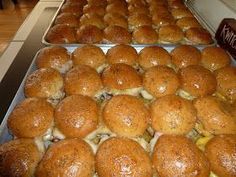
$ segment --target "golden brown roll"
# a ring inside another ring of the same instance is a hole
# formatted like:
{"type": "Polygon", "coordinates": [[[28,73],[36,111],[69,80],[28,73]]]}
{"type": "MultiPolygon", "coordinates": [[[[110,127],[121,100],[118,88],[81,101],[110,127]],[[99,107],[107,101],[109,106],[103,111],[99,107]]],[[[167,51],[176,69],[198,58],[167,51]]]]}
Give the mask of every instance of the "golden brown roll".
{"type": "Polygon", "coordinates": [[[123,44],[127,44],[131,43],[132,39],[132,35],[128,32],[128,30],[124,28],[119,26],[114,25],[112,26],[108,26],[104,31],[104,37],[106,41],[106,43],[112,43],[123,44]]]}
{"type": "Polygon", "coordinates": [[[218,176],[223,177],[234,177],[236,176],[236,172],[235,168],[236,168],[235,164],[236,160],[235,153],[236,155],[236,135],[218,135],[213,138],[208,142],[206,146],[205,153],[207,157],[209,160],[211,166],[211,170],[218,176]]]}
{"type": "Polygon", "coordinates": [[[81,94],[81,95],[93,97],[94,96],[102,89],[102,82],[100,77],[96,70],[88,66],[84,65],[78,65],[65,74],[65,91],[67,95],[81,94]]]}
{"type": "Polygon", "coordinates": [[[112,26],[114,25],[122,27],[126,29],[128,29],[128,23],[126,18],[118,13],[107,13],[104,17],[104,21],[108,26],[112,26]]]}
{"type": "Polygon", "coordinates": [[[83,13],[83,5],[82,5],[78,3],[72,3],[68,2],[66,3],[62,6],[61,11],[63,13],[71,13],[77,16],[81,16],[83,13]]]}
{"type": "Polygon", "coordinates": [[[59,72],[58,71],[51,68],[42,68],[35,71],[27,77],[25,84],[24,91],[26,97],[36,97],[52,99],[61,99],[64,95],[63,91],[63,87],[64,83],[63,82],[63,78],[59,72]]]}
{"type": "Polygon", "coordinates": [[[5,143],[0,145],[0,160],[1,158],[0,165],[0,173],[2,177],[20,177],[18,176],[30,177],[34,176],[34,172],[42,156],[42,155],[39,151],[33,139],[17,139],[5,143]]]}
{"type": "Polygon", "coordinates": [[[67,50],[67,49],[60,46],[53,46],[49,47],[46,47],[42,49],[41,50],[37,57],[36,62],[37,67],[40,68],[52,68],[58,70],[60,73],[64,73],[68,71],[72,66],[72,62],[70,58],[70,54],[67,50]]]}
{"type": "Polygon", "coordinates": [[[147,7],[138,5],[139,4],[130,4],[128,7],[129,15],[139,14],[148,15],[149,15],[149,9],[147,7]]]}
{"type": "Polygon", "coordinates": [[[96,5],[94,5],[88,4],[84,6],[83,9],[83,13],[85,14],[90,13],[94,13],[100,16],[104,16],[106,12],[105,7],[96,5]]]}
{"type": "Polygon", "coordinates": [[[55,126],[65,137],[82,138],[86,137],[86,136],[97,128],[98,122],[98,107],[95,101],[91,98],[86,96],[78,95],[73,95],[67,97],[60,102],[57,106],[55,110],[55,126]]]}
{"type": "Polygon", "coordinates": [[[146,0],[149,4],[151,6],[164,6],[168,7],[168,2],[165,0],[146,0]]]}
{"type": "Polygon", "coordinates": [[[223,96],[230,101],[232,101],[232,102],[236,101],[236,68],[232,66],[228,66],[217,70],[215,73],[216,78],[217,82],[217,89],[216,87],[217,92],[223,96]]]}
{"type": "Polygon", "coordinates": [[[134,66],[135,65],[138,58],[138,55],[136,51],[133,47],[128,45],[121,44],[113,47],[108,50],[106,55],[108,63],[111,64],[120,63],[124,63],[128,65],[134,66]]]}
{"type": "Polygon", "coordinates": [[[140,26],[144,26],[144,25],[148,26],[152,26],[152,22],[151,18],[147,15],[143,14],[136,14],[138,13],[134,14],[130,16],[129,17],[128,19],[129,29],[133,30],[139,27],[140,26]]]}
{"type": "Polygon", "coordinates": [[[143,78],[143,85],[146,91],[155,97],[160,97],[171,94],[175,94],[175,93],[180,85],[178,76],[177,75],[174,70],[166,66],[155,66],[150,68],[144,73],[143,78]]]}
{"type": "Polygon", "coordinates": [[[158,39],[158,36],[156,31],[150,26],[141,26],[137,28],[136,28],[134,32],[133,33],[133,39],[136,43],[141,44],[152,44],[157,43],[158,39]]]}
{"type": "Polygon", "coordinates": [[[130,139],[124,138],[110,138],[102,143],[99,148],[96,155],[96,170],[98,174],[98,176],[106,177],[117,176],[125,176],[146,177],[152,177],[152,168],[151,161],[146,151],[136,142],[130,139]]]}
{"type": "Polygon", "coordinates": [[[206,68],[212,71],[214,71],[216,70],[224,67],[230,65],[231,60],[230,57],[227,52],[223,49],[219,47],[211,46],[212,47],[207,47],[202,50],[201,64],[206,68]]]}
{"type": "Polygon", "coordinates": [[[208,70],[201,66],[196,65],[192,65],[181,69],[179,72],[179,74],[181,85],[181,89],[190,94],[191,96],[196,97],[200,97],[213,94],[215,92],[216,88],[216,79],[214,75],[208,70]]]}
{"type": "Polygon", "coordinates": [[[120,3],[124,5],[128,5],[127,4],[126,0],[107,0],[108,4],[116,3],[120,3]]]}
{"type": "Polygon", "coordinates": [[[78,43],[85,44],[92,44],[101,43],[103,39],[103,31],[96,26],[92,25],[83,25],[77,30],[76,34],[76,38],[78,42],[78,43]]]}
{"type": "Polygon", "coordinates": [[[141,77],[134,68],[128,65],[122,63],[119,63],[111,65],[105,69],[102,75],[102,77],[103,85],[109,89],[113,89],[122,90],[128,89],[137,88],[142,86],[142,81],[141,77]]]}
{"type": "Polygon", "coordinates": [[[154,167],[157,172],[159,177],[171,177],[175,176],[190,177],[209,177],[210,173],[210,166],[209,162],[206,157],[197,147],[191,140],[183,136],[177,135],[162,135],[158,140],[155,146],[154,151],[152,157],[154,167]]]}
{"type": "Polygon", "coordinates": [[[170,15],[164,15],[154,14],[152,18],[153,23],[157,28],[163,26],[167,25],[171,25],[175,24],[175,22],[172,16],[170,15]]]}
{"type": "Polygon", "coordinates": [[[94,5],[106,7],[107,5],[107,0],[87,0],[87,3],[90,5],[94,5]]]}
{"type": "Polygon", "coordinates": [[[184,17],[182,18],[178,20],[177,19],[176,25],[180,27],[182,30],[186,30],[190,28],[196,27],[197,28],[201,28],[201,26],[197,20],[193,17],[184,17]]]}
{"type": "Polygon", "coordinates": [[[106,61],[106,57],[103,51],[98,47],[94,45],[85,45],[81,47],[79,47],[73,51],[72,56],[72,58],[74,65],[87,65],[95,69],[97,69],[103,65],[106,61]]]}
{"type": "Polygon", "coordinates": [[[148,110],[145,106],[143,102],[137,98],[133,96],[127,95],[120,95],[112,97],[109,101],[108,101],[103,110],[103,118],[104,122],[108,128],[119,136],[128,137],[137,137],[143,135],[148,126],[148,122],[150,119],[150,114],[148,110]]]}
{"type": "Polygon", "coordinates": [[[37,177],[41,177],[45,176],[49,177],[62,176],[75,176],[86,177],[93,176],[95,172],[95,158],[91,148],[86,142],[80,139],[66,139],[68,140],[63,140],[51,145],[41,161],[39,165],[36,170],[35,176],[37,177]]]}
{"type": "Polygon", "coordinates": [[[107,4],[106,11],[108,13],[117,13],[123,16],[127,16],[128,14],[128,9],[126,5],[124,5],[121,3],[115,2],[117,3],[112,3],[108,5],[107,4]]]}
{"type": "Polygon", "coordinates": [[[198,98],[194,104],[194,105],[197,110],[197,114],[198,118],[206,131],[212,134],[236,134],[236,120],[234,116],[226,109],[224,103],[214,97],[210,96],[206,96],[208,97],[198,98]]]}
{"type": "Polygon", "coordinates": [[[201,54],[200,50],[195,47],[188,45],[181,45],[176,47],[171,51],[172,61],[173,63],[177,68],[178,69],[184,68],[191,65],[198,65],[200,63],[201,59],[201,54]]]}
{"type": "Polygon", "coordinates": [[[151,112],[152,126],[156,131],[161,132],[165,134],[186,134],[191,131],[194,127],[196,122],[196,111],[194,107],[191,102],[178,96],[174,95],[167,95],[165,96],[160,98],[154,101],[151,105],[151,112]]]}
{"type": "Polygon", "coordinates": [[[103,20],[103,17],[99,16],[98,14],[92,13],[86,13],[88,14],[84,14],[80,19],[80,23],[81,27],[83,25],[92,25],[96,26],[100,29],[104,29],[106,26],[103,20]]]}
{"type": "Polygon", "coordinates": [[[87,0],[66,0],[66,3],[70,3],[81,4],[79,5],[83,6],[87,4],[87,0]]]}
{"type": "Polygon", "coordinates": [[[168,10],[168,7],[166,6],[155,6],[153,5],[149,7],[150,13],[151,14],[153,15],[151,16],[171,16],[173,18],[171,14],[168,10]]]}
{"type": "Polygon", "coordinates": [[[127,0],[127,3],[130,4],[134,4],[142,6],[146,6],[147,4],[145,0],[127,0]]]}
{"type": "Polygon", "coordinates": [[[40,98],[26,98],[26,99],[19,103],[13,110],[8,119],[7,123],[8,127],[12,134],[18,138],[30,138],[39,137],[45,135],[48,129],[52,127],[53,123],[54,115],[54,110],[53,106],[44,99],[40,98]]]}
{"type": "Polygon", "coordinates": [[[79,25],[79,20],[77,16],[72,13],[62,13],[58,15],[55,20],[55,24],[65,24],[71,27],[78,27],[79,25]]]}
{"type": "Polygon", "coordinates": [[[183,2],[182,0],[175,0],[169,3],[169,5],[170,8],[176,8],[174,9],[181,8],[186,8],[186,7],[183,2]]]}
{"type": "Polygon", "coordinates": [[[176,8],[171,10],[172,16],[176,19],[180,19],[184,17],[193,17],[193,14],[186,8],[176,8]]]}
{"type": "Polygon", "coordinates": [[[202,28],[191,28],[186,31],[185,36],[189,42],[193,43],[194,44],[211,44],[213,41],[210,33],[206,30],[202,28]]]}
{"type": "Polygon", "coordinates": [[[176,43],[182,41],[184,37],[184,33],[182,31],[178,26],[174,25],[165,25],[167,26],[162,26],[159,30],[159,41],[163,43],[176,43]]]}
{"type": "Polygon", "coordinates": [[[46,41],[50,43],[56,44],[71,43],[76,43],[75,33],[75,29],[65,24],[58,24],[49,29],[49,30],[46,36],[46,41]]]}
{"type": "Polygon", "coordinates": [[[170,65],[171,61],[171,57],[169,53],[163,48],[158,46],[147,46],[142,49],[139,54],[138,62],[141,67],[146,70],[147,69],[153,66],[160,65],[170,65]]]}

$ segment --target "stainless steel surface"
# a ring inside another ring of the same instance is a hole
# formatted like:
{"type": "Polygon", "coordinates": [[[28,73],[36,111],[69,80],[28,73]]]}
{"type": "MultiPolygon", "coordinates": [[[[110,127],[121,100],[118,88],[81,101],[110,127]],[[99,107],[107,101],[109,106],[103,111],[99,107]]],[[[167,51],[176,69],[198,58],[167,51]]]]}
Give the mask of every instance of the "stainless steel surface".
{"type": "MultiPolygon", "coordinates": [[[[1,144],[9,140],[13,139],[13,137],[9,132],[7,126],[7,120],[10,114],[16,105],[21,101],[25,99],[24,92],[24,84],[26,79],[29,74],[36,70],[35,59],[37,58],[35,57],[28,70],[17,92],[4,118],[0,126],[0,144],[1,144]]],[[[37,54],[36,55],[37,57],[37,54]]]]}

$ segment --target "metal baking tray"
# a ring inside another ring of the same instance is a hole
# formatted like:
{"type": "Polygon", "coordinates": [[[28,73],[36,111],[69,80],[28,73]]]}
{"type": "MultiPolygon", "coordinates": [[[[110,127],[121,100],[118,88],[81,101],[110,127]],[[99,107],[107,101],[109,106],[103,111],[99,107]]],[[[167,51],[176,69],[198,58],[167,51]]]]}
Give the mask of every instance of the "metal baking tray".
{"type": "MultiPolygon", "coordinates": [[[[212,37],[213,41],[211,44],[203,45],[205,44],[196,45],[198,44],[192,44],[186,40],[184,38],[184,42],[166,44],[164,43],[146,44],[138,44],[132,43],[128,44],[131,45],[134,47],[136,47],[140,45],[146,46],[151,45],[155,45],[165,47],[174,47],[178,45],[185,44],[192,45],[197,47],[200,48],[208,46],[213,46],[217,44],[217,43],[214,36],[214,31],[211,26],[209,26],[207,22],[201,16],[201,15],[196,12],[189,1],[184,1],[184,3],[186,6],[192,13],[196,19],[197,19],[201,26],[207,30],[208,30],[212,37]]],[[[67,48],[72,46],[77,47],[82,45],[84,44],[78,43],[71,43],[67,44],[63,43],[59,44],[55,44],[51,43],[46,40],[46,37],[51,27],[53,27],[57,16],[60,14],[60,11],[63,5],[66,1],[67,0],[64,0],[60,5],[48,27],[45,32],[42,38],[42,43],[48,46],[51,45],[59,45],[63,46],[67,48]]],[[[111,46],[115,45],[113,44],[109,44],[104,43],[100,44],[93,44],[100,47],[104,47],[104,45],[111,46]]]]}
{"type": "MultiPolygon", "coordinates": [[[[24,86],[27,76],[37,69],[35,62],[38,55],[40,51],[38,51],[35,56],[22,82],[14,98],[11,103],[7,112],[5,115],[3,120],[0,126],[0,144],[1,144],[10,140],[14,138],[13,137],[8,130],[7,125],[7,120],[10,114],[13,110],[16,105],[20,102],[25,99],[24,92],[24,86]]],[[[144,45],[140,45],[135,47],[136,51],[138,52],[145,47],[147,47],[144,45]]],[[[104,51],[104,53],[108,52],[106,51],[112,46],[110,46],[105,45],[100,48],[104,51]]],[[[72,52],[78,47],[67,47],[66,49],[70,52],[72,52]]],[[[172,47],[163,47],[169,52],[174,49],[173,45],[172,47]]],[[[234,66],[236,66],[236,62],[232,57],[231,64],[234,66]]]]}

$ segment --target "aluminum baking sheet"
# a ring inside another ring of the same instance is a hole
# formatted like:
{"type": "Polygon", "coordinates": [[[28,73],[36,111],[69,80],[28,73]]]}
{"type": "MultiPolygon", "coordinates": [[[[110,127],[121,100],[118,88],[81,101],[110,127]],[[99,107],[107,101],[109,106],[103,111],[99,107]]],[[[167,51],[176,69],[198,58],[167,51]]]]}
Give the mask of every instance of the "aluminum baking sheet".
{"type": "MultiPolygon", "coordinates": [[[[10,114],[16,105],[20,102],[25,99],[24,92],[24,86],[27,76],[37,69],[35,62],[38,55],[40,51],[38,51],[33,60],[18,90],[5,116],[0,126],[0,144],[1,144],[12,139],[13,139],[13,137],[9,132],[7,126],[7,120],[10,114]]],[[[114,45],[110,45],[112,46],[104,46],[100,48],[103,50],[105,54],[109,48],[114,45]]],[[[146,46],[144,45],[142,46],[140,45],[135,47],[136,51],[138,52],[146,46]]],[[[77,47],[67,47],[67,49],[69,52],[73,52],[77,47]]],[[[163,47],[169,52],[175,48],[173,47],[163,47]]],[[[235,66],[236,66],[236,62],[232,57],[232,65],[235,66]]]]}
{"type": "MultiPolygon", "coordinates": [[[[185,42],[175,43],[169,44],[161,43],[149,44],[151,45],[155,45],[165,47],[174,47],[178,45],[185,44],[192,45],[197,47],[200,48],[208,46],[213,46],[217,44],[217,43],[214,36],[214,32],[210,26],[207,23],[199,14],[194,11],[194,9],[189,2],[190,1],[185,1],[184,3],[189,10],[193,13],[194,17],[196,18],[203,28],[207,29],[210,33],[212,37],[213,41],[211,44],[203,45],[199,45],[188,43],[186,39],[185,42]]],[[[46,40],[46,37],[51,27],[53,27],[55,21],[57,16],[58,16],[63,5],[66,1],[67,0],[64,0],[59,7],[54,16],[48,27],[45,32],[42,38],[42,43],[48,46],[51,45],[60,45],[66,47],[66,48],[71,47],[77,47],[82,45],[84,44],[78,43],[74,43],[64,44],[66,43],[59,44],[55,44],[51,43],[46,40]]],[[[115,44],[108,44],[102,43],[104,44],[93,44],[100,47],[104,47],[104,45],[111,46],[115,44]]],[[[148,44],[137,44],[132,43],[128,44],[131,45],[134,47],[141,45],[146,46],[150,45],[148,44]]]]}

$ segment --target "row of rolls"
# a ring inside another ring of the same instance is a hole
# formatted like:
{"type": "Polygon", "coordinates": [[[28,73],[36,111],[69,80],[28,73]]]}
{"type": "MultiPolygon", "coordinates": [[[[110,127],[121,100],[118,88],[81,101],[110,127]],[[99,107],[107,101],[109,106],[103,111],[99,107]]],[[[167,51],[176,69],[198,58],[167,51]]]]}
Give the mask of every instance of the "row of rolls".
{"type": "Polygon", "coordinates": [[[66,1],[62,6],[58,14],[55,18],[53,26],[49,30],[45,39],[50,43],[82,43],[97,44],[102,43],[106,44],[113,43],[120,43],[149,44],[160,43],[164,44],[179,43],[200,44],[207,45],[214,42],[209,32],[205,29],[202,26],[181,0],[166,1],[164,0],[156,0],[148,2],[144,0],[133,1],[117,0],[106,1],[106,0],[97,2],[89,0],[88,2],[86,0],[82,1],[66,1]]]}
{"type": "Polygon", "coordinates": [[[147,46],[137,52],[132,46],[120,44],[112,47],[105,52],[95,45],[85,45],[77,48],[70,52],[61,46],[44,47],[37,56],[35,62],[38,69],[27,76],[24,88],[26,98],[15,107],[9,117],[7,123],[9,131],[13,136],[13,140],[0,145],[0,174],[4,176],[35,176],[39,177],[64,176],[99,176],[103,177],[118,176],[153,177],[191,176],[202,177],[206,176],[231,177],[236,175],[235,165],[236,157],[236,68],[230,65],[231,60],[229,55],[222,49],[218,47],[207,47],[202,50],[186,45],[180,45],[170,51],[158,46],[147,46]]]}

